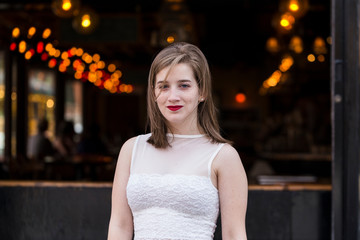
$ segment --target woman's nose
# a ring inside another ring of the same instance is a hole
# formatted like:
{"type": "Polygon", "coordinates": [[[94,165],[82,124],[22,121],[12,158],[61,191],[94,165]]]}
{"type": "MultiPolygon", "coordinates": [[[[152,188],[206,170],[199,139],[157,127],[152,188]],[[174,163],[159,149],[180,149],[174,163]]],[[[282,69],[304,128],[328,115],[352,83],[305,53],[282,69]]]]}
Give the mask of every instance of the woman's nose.
{"type": "Polygon", "coordinates": [[[177,101],[181,98],[179,98],[179,94],[176,88],[170,88],[168,99],[170,101],[177,101]]]}

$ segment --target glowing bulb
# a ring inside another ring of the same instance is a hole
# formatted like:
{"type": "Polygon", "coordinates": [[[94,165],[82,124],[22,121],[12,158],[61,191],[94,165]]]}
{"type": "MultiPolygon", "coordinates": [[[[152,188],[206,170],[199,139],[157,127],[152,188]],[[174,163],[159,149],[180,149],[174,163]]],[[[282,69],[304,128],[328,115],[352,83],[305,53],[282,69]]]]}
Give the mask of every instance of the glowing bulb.
{"type": "Polygon", "coordinates": [[[29,60],[32,56],[32,53],[29,51],[28,50],[25,54],[25,59],[29,60]]]}
{"type": "Polygon", "coordinates": [[[54,100],[50,99],[48,99],[46,103],[46,106],[49,108],[53,108],[55,103],[54,104],[54,100]]]}
{"type": "Polygon", "coordinates": [[[50,52],[53,47],[54,46],[50,43],[47,43],[45,47],[45,50],[48,52],[50,52]]]}
{"type": "Polygon", "coordinates": [[[54,68],[55,67],[57,62],[56,59],[52,58],[54,59],[52,59],[48,62],[48,66],[51,68],[54,68]]]}
{"type": "Polygon", "coordinates": [[[98,69],[103,69],[105,66],[105,62],[100,60],[98,63],[97,61],[98,69]]]}
{"type": "Polygon", "coordinates": [[[116,70],[114,74],[115,74],[119,77],[117,78],[121,78],[123,74],[122,73],[120,70],[116,70]]]}
{"type": "Polygon", "coordinates": [[[54,56],[56,52],[56,49],[55,48],[51,48],[49,51],[49,55],[52,56],[54,56]]]}
{"type": "Polygon", "coordinates": [[[307,57],[307,60],[310,62],[314,62],[315,60],[315,56],[313,54],[309,54],[307,57]]]}
{"type": "Polygon", "coordinates": [[[327,43],[331,45],[332,43],[332,37],[330,36],[326,38],[327,43]]]}
{"type": "Polygon", "coordinates": [[[117,90],[115,86],[112,86],[110,90],[108,90],[112,93],[116,93],[117,90]]]}
{"type": "Polygon", "coordinates": [[[82,56],[84,51],[83,50],[82,48],[78,48],[76,51],[76,55],[78,56],[82,56]]]}
{"type": "Polygon", "coordinates": [[[269,52],[271,52],[275,53],[279,51],[280,49],[280,47],[278,41],[275,37],[271,37],[267,40],[266,45],[266,47],[269,52]]]}
{"type": "Polygon", "coordinates": [[[91,24],[90,15],[88,14],[86,14],[82,16],[82,18],[81,25],[85,28],[89,27],[91,24]]]}
{"type": "Polygon", "coordinates": [[[109,72],[114,72],[116,70],[116,66],[113,64],[109,64],[108,67],[109,72]]]}
{"type": "Polygon", "coordinates": [[[290,41],[289,48],[290,46],[290,49],[297,53],[301,53],[303,50],[303,43],[301,38],[297,36],[294,36],[290,41]]]}
{"type": "Polygon", "coordinates": [[[323,55],[319,55],[317,58],[319,62],[324,62],[325,60],[325,56],[323,55]]]}
{"type": "Polygon", "coordinates": [[[66,59],[70,56],[68,56],[68,52],[67,51],[63,51],[65,52],[61,53],[61,57],[62,59],[66,59]]]}
{"type": "Polygon", "coordinates": [[[320,37],[316,37],[313,44],[313,47],[315,54],[323,54],[327,53],[327,51],[326,44],[324,39],[320,37]]]}
{"type": "Polygon", "coordinates": [[[24,53],[26,49],[27,45],[25,41],[21,41],[19,44],[19,51],[20,53],[24,53]]]}
{"type": "Polygon", "coordinates": [[[37,53],[42,53],[44,49],[44,43],[40,41],[41,42],[38,42],[37,46],[36,50],[37,48],[36,52],[37,50],[37,53]]]}
{"type": "Polygon", "coordinates": [[[89,68],[91,72],[95,72],[97,69],[97,64],[93,63],[94,64],[90,64],[89,68]]]}
{"type": "Polygon", "coordinates": [[[42,61],[46,61],[48,58],[48,54],[44,52],[43,54],[42,52],[41,59],[42,61]]]}
{"type": "Polygon", "coordinates": [[[10,50],[13,51],[16,49],[16,42],[15,44],[14,42],[10,44],[10,50]]]}
{"type": "Polygon", "coordinates": [[[102,83],[103,82],[99,79],[97,79],[94,83],[95,86],[100,86],[102,83]]]}
{"type": "Polygon", "coordinates": [[[288,20],[286,19],[281,19],[280,24],[280,25],[284,27],[288,27],[290,24],[288,20]]]}
{"type": "Polygon", "coordinates": [[[63,61],[63,65],[67,67],[71,64],[71,61],[68,59],[64,59],[63,61]]]}
{"type": "Polygon", "coordinates": [[[176,39],[172,36],[168,36],[167,39],[168,44],[169,43],[173,43],[175,40],[176,39]]]}
{"type": "Polygon", "coordinates": [[[296,4],[291,4],[289,7],[290,10],[295,12],[299,10],[299,6],[296,4]]]}
{"type": "Polygon", "coordinates": [[[295,20],[295,19],[290,13],[286,13],[282,15],[280,21],[280,25],[287,30],[290,30],[292,28],[292,24],[294,24],[295,20]]]}
{"type": "Polygon", "coordinates": [[[31,38],[36,32],[36,28],[34,27],[30,27],[28,31],[28,38],[31,38]]]}
{"type": "Polygon", "coordinates": [[[92,56],[88,55],[87,55],[84,60],[86,63],[90,64],[92,61],[92,56]]]}
{"type": "Polygon", "coordinates": [[[289,10],[294,11],[292,12],[296,12],[298,11],[300,7],[299,6],[298,0],[290,0],[289,6],[289,10]]]}
{"type": "Polygon", "coordinates": [[[19,37],[20,33],[20,29],[17,27],[15,27],[12,32],[12,36],[15,38],[19,37]]]}
{"type": "Polygon", "coordinates": [[[62,9],[65,11],[69,11],[71,9],[72,5],[70,0],[63,0],[62,3],[62,9]]]}
{"type": "Polygon", "coordinates": [[[100,55],[96,53],[97,54],[94,54],[92,58],[95,63],[96,61],[96,63],[100,61],[100,55]]]}
{"type": "Polygon", "coordinates": [[[42,36],[45,40],[46,39],[51,35],[51,30],[48,28],[46,28],[43,32],[42,36]]]}
{"type": "Polygon", "coordinates": [[[128,85],[127,93],[129,93],[133,92],[134,88],[132,85],[128,85]]]}
{"type": "Polygon", "coordinates": [[[74,75],[75,79],[81,79],[82,77],[82,72],[77,71],[77,73],[76,71],[74,75]]]}
{"type": "Polygon", "coordinates": [[[58,49],[56,49],[55,52],[54,57],[59,57],[61,55],[61,51],[58,49]]]}
{"type": "Polygon", "coordinates": [[[235,98],[235,100],[239,103],[244,103],[246,100],[246,95],[242,93],[238,93],[235,98]]]}
{"type": "Polygon", "coordinates": [[[64,64],[60,64],[58,68],[60,72],[65,72],[66,70],[66,66],[64,64]]]}
{"type": "Polygon", "coordinates": [[[275,78],[271,77],[270,77],[267,82],[268,82],[268,85],[272,87],[276,86],[278,82],[277,81],[275,78]]]}
{"type": "Polygon", "coordinates": [[[70,52],[71,56],[77,55],[76,54],[76,48],[74,47],[73,46],[70,50],[70,52]]]}

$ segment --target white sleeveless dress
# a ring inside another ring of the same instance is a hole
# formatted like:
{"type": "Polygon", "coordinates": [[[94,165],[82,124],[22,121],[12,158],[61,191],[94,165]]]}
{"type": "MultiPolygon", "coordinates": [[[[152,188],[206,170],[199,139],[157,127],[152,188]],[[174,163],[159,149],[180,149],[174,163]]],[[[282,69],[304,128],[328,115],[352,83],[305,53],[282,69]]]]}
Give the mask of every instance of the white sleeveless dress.
{"type": "Polygon", "coordinates": [[[205,135],[174,135],[168,134],[169,142],[172,146],[165,149],[158,149],[146,142],[151,134],[137,136],[132,155],[130,174],[127,186],[127,199],[133,215],[135,240],[181,240],[185,239],[198,240],[212,240],[219,211],[219,202],[218,191],[214,186],[211,180],[211,164],[216,155],[224,144],[213,144],[205,135]]]}

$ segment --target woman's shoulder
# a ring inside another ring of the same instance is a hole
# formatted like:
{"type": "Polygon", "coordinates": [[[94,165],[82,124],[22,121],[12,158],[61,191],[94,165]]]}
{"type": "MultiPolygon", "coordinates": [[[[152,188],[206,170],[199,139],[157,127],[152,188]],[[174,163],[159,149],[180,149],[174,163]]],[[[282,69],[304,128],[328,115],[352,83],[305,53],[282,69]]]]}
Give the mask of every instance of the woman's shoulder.
{"type": "Polygon", "coordinates": [[[215,162],[218,167],[222,165],[227,165],[227,166],[235,164],[237,165],[240,160],[241,162],[240,156],[238,152],[235,147],[225,142],[219,151],[216,157],[215,162]]]}
{"type": "Polygon", "coordinates": [[[152,134],[147,133],[149,134],[140,134],[136,136],[134,136],[125,141],[122,147],[125,150],[129,150],[131,151],[136,143],[140,139],[142,139],[147,140],[150,136],[152,134]]]}
{"type": "Polygon", "coordinates": [[[238,152],[235,147],[228,143],[223,143],[223,145],[220,150],[219,153],[221,155],[226,156],[224,157],[235,156],[239,156],[238,152]]]}

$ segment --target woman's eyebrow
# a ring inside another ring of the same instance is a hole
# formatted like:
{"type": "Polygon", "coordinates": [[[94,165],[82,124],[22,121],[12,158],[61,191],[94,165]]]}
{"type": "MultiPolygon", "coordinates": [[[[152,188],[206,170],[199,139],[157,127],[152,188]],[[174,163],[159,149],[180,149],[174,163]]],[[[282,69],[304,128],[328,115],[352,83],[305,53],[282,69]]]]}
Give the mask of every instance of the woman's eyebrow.
{"type": "Polygon", "coordinates": [[[160,80],[156,82],[155,85],[160,85],[164,83],[164,81],[160,80]]]}
{"type": "MultiPolygon", "coordinates": [[[[181,79],[176,82],[183,83],[187,83],[192,81],[188,79],[181,79]]],[[[161,85],[167,82],[168,81],[164,80],[166,81],[160,80],[156,82],[155,85],[156,86],[161,85]]]]}
{"type": "Polygon", "coordinates": [[[178,80],[178,82],[191,82],[191,80],[185,79],[180,79],[182,80],[178,80]]]}

